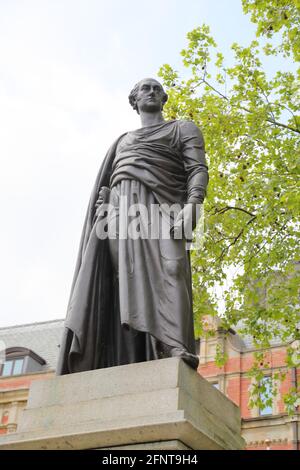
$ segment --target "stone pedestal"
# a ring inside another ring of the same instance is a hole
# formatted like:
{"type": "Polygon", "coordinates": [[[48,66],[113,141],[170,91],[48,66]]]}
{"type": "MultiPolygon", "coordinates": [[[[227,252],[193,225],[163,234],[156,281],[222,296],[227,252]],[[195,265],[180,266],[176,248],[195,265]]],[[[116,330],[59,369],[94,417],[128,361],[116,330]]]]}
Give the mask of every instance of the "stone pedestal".
{"type": "Polygon", "coordinates": [[[97,370],[57,377],[32,383],[27,406],[20,421],[17,434],[0,437],[0,450],[9,449],[150,449],[156,450],[169,449],[183,450],[188,449],[242,449],[245,445],[240,433],[241,425],[239,408],[179,358],[166,359],[97,370]]]}

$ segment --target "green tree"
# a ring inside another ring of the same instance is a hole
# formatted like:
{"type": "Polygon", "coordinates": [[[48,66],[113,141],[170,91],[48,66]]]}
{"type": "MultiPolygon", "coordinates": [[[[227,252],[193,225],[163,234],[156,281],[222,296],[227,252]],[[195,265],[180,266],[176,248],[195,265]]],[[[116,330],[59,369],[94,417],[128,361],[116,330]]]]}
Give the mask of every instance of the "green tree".
{"type": "Polygon", "coordinates": [[[276,47],[270,45],[271,49],[274,53],[280,52],[287,56],[292,56],[296,61],[300,61],[300,41],[299,37],[300,25],[300,0],[242,0],[243,9],[245,13],[251,13],[251,21],[257,24],[257,36],[264,36],[271,39],[276,37],[276,33],[282,32],[281,38],[279,35],[279,45],[276,47]]]}
{"type": "MultiPolygon", "coordinates": [[[[299,0],[242,0],[244,13],[251,12],[251,20],[257,24],[257,38],[246,48],[236,43],[231,46],[235,57],[231,66],[225,65],[223,54],[218,48],[206,24],[187,33],[188,45],[181,53],[184,66],[189,70],[184,79],[168,64],[163,65],[159,72],[168,90],[169,100],[165,108],[166,119],[191,119],[202,129],[205,139],[210,178],[205,208],[205,234],[202,248],[192,252],[194,298],[198,334],[202,333],[201,320],[204,314],[216,315],[218,301],[215,285],[224,285],[225,308],[222,317],[222,325],[225,329],[240,327],[240,333],[250,335],[257,349],[268,347],[275,338],[280,342],[299,344],[299,282],[300,278],[299,225],[300,194],[299,190],[300,144],[300,117],[299,110],[300,70],[291,64],[290,56],[297,62],[300,56],[299,0]],[[268,76],[262,64],[264,55],[277,57],[286,62],[283,70],[278,70],[272,77],[268,76]],[[230,289],[225,287],[228,275],[231,279],[230,289]]],[[[258,353],[256,366],[251,373],[258,376],[262,357],[258,353]]],[[[299,355],[288,354],[287,368],[295,365],[292,358],[299,355]]],[[[297,396],[293,390],[293,396],[287,397],[287,403],[295,402],[297,396]]]]}

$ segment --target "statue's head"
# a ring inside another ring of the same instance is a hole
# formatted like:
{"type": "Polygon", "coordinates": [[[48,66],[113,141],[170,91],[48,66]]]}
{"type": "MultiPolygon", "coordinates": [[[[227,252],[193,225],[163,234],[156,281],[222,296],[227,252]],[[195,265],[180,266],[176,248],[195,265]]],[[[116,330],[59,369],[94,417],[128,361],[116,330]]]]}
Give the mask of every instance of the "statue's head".
{"type": "Polygon", "coordinates": [[[154,112],[162,110],[164,105],[168,101],[168,96],[164,90],[161,84],[156,80],[152,78],[145,78],[137,83],[134,87],[130,93],[129,97],[129,101],[134,110],[136,110],[139,115],[141,109],[149,112],[154,112]]]}

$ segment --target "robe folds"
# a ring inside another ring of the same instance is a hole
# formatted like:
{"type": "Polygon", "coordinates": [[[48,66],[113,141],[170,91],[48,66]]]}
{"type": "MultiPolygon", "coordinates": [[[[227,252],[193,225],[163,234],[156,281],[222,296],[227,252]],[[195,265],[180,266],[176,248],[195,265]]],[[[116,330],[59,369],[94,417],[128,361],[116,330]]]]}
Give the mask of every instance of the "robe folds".
{"type": "Polygon", "coordinates": [[[121,195],[127,197],[128,203],[143,203],[148,209],[152,203],[165,204],[179,203],[182,207],[185,202],[202,203],[206,194],[208,179],[202,135],[193,123],[186,121],[168,121],[124,134],[112,145],[105,157],[97,176],[87,209],[71,291],[56,373],[59,375],[165,357],[180,356],[194,368],[198,365],[194,342],[191,276],[189,254],[185,249],[185,240],[117,240],[111,247],[110,240],[97,238],[96,202],[100,200],[113,204],[118,214],[118,200],[121,195]]]}

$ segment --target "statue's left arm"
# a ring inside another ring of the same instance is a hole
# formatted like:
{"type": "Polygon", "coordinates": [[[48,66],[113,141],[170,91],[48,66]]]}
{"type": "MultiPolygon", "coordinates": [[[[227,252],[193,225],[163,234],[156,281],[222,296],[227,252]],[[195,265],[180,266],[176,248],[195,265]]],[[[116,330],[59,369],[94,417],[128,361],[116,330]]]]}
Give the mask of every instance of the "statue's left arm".
{"type": "Polygon", "coordinates": [[[204,200],[209,179],[207,162],[205,156],[205,147],[203,135],[198,127],[193,122],[185,121],[180,122],[180,137],[183,161],[185,169],[187,185],[187,196],[186,203],[201,204],[204,200]]]}
{"type": "Polygon", "coordinates": [[[194,229],[200,212],[197,208],[204,200],[206,196],[206,192],[209,179],[208,168],[205,156],[205,147],[203,135],[200,130],[193,122],[187,121],[180,121],[180,134],[181,150],[186,177],[186,199],[184,209],[179,213],[175,223],[173,233],[176,237],[176,230],[180,231],[183,224],[184,228],[184,233],[187,234],[190,232],[190,228],[194,229]]]}

